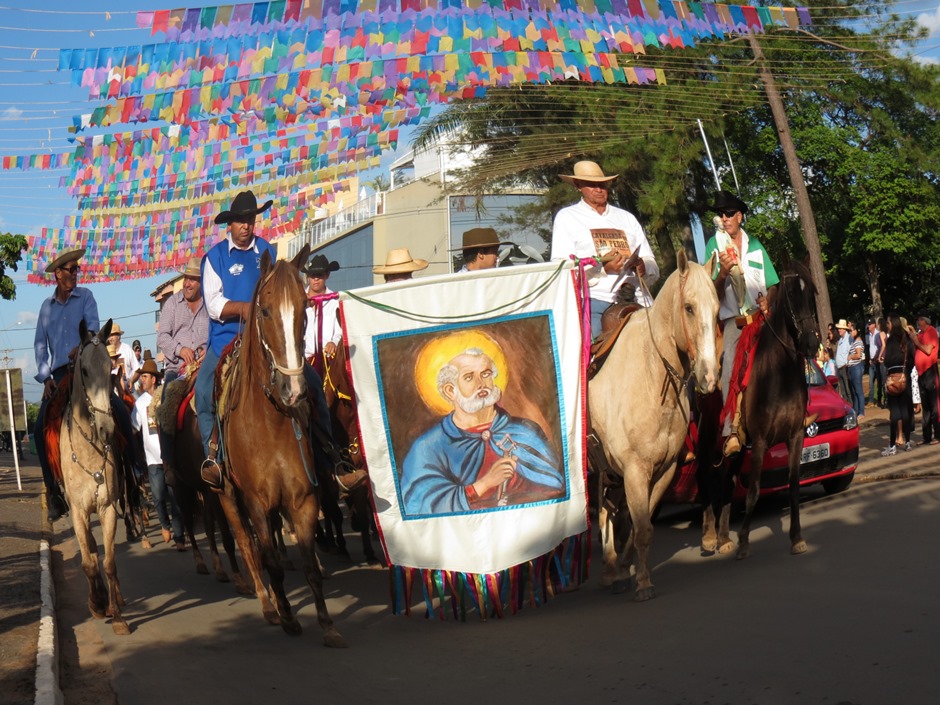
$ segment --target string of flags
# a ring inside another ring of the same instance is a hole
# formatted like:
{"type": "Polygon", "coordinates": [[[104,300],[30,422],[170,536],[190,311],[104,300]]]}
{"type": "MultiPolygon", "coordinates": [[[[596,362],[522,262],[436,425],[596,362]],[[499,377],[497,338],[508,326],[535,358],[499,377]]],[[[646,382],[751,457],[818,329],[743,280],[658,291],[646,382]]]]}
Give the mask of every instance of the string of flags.
{"type": "Polygon", "coordinates": [[[223,208],[234,193],[249,185],[275,199],[275,206],[263,216],[259,230],[272,240],[297,230],[312,210],[334,199],[338,190],[315,185],[336,182],[377,164],[380,154],[397,146],[400,130],[427,118],[433,107],[456,99],[483,97],[489,87],[571,80],[622,85],[666,84],[666,72],[642,66],[642,56],[650,47],[678,49],[735,33],[811,24],[807,9],[664,0],[273,0],[262,2],[138,12],[137,27],[150,31],[150,44],[59,50],[58,68],[100,104],[89,113],[72,117],[72,151],[0,158],[0,170],[62,170],[59,183],[77,202],[78,213],[65,218],[61,228],[47,228],[31,239],[26,265],[29,281],[51,283],[42,273],[49,255],[62,247],[86,246],[85,280],[102,281],[174,271],[225,235],[209,216],[223,208]],[[287,190],[310,187],[301,199],[287,190]]]}

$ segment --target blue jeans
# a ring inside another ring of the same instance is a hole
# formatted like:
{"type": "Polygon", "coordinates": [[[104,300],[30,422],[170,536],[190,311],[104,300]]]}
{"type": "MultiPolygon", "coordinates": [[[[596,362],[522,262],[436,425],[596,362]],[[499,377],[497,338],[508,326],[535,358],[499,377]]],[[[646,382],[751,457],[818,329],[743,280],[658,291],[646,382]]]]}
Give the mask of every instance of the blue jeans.
{"type": "Polygon", "coordinates": [[[159,464],[151,464],[147,466],[150,486],[157,515],[162,528],[171,530],[175,541],[181,542],[184,536],[180,510],[172,490],[166,483],[163,465],[159,464]],[[169,506],[169,515],[167,510],[169,506]]]}
{"type": "Polygon", "coordinates": [[[591,339],[596,338],[602,332],[602,314],[610,305],[609,303],[591,298],[590,301],[591,325],[591,339]]]}
{"type": "Polygon", "coordinates": [[[857,416],[862,416],[865,412],[865,398],[863,390],[863,385],[864,367],[862,363],[851,366],[847,366],[851,392],[851,402],[857,416]]]}
{"type": "MultiPolygon", "coordinates": [[[[210,346],[206,352],[195,382],[195,394],[197,415],[204,451],[208,456],[208,443],[211,437],[211,430],[216,423],[215,402],[213,396],[215,371],[220,359],[210,346]]],[[[328,439],[332,440],[330,415],[323,390],[323,382],[319,375],[306,361],[303,367],[305,382],[312,393],[317,413],[312,421],[317,424],[328,439]]],[[[314,442],[313,446],[319,462],[325,461],[319,443],[314,442]]]]}

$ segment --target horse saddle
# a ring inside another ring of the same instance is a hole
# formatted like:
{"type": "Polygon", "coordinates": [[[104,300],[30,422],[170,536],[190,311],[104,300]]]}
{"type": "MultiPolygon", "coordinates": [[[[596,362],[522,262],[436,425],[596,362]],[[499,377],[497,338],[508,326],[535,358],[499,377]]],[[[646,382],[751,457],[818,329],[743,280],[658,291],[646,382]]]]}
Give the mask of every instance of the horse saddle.
{"type": "Polygon", "coordinates": [[[606,309],[602,317],[602,331],[590,348],[591,360],[587,369],[587,376],[588,380],[592,379],[602,367],[623,329],[634,313],[642,308],[639,304],[613,304],[606,309]]]}
{"type": "MultiPolygon", "coordinates": [[[[159,401],[155,413],[155,417],[160,430],[169,435],[175,435],[177,431],[181,430],[183,417],[187,406],[191,407],[195,413],[194,385],[196,376],[193,372],[186,377],[178,378],[166,384],[162,397],[162,401],[159,401]]],[[[160,395],[155,395],[155,401],[159,399],[160,395]]]]}
{"type": "Polygon", "coordinates": [[[223,423],[232,409],[232,401],[235,397],[235,385],[238,378],[235,374],[239,357],[241,339],[238,335],[222,351],[215,374],[214,394],[216,399],[216,408],[220,423],[223,423]]]}

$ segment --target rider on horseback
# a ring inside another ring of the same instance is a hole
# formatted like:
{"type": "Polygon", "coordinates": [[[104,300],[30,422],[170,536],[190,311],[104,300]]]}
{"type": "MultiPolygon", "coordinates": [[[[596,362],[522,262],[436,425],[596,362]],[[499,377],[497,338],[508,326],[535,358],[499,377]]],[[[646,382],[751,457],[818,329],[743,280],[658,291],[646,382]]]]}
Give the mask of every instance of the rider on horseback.
{"type": "MultiPolygon", "coordinates": [[[[759,308],[766,315],[773,300],[779,277],[764,248],[758,240],[749,237],[741,226],[748,209],[747,204],[729,191],[719,190],[712,207],[720,219],[720,228],[707,244],[705,255],[707,260],[717,250],[718,262],[713,278],[720,303],[719,319],[723,337],[723,356],[721,382],[723,399],[727,405],[730,397],[734,399],[735,410],[730,412],[727,407],[723,435],[728,437],[724,449],[725,456],[741,451],[744,441],[740,423],[740,405],[735,402],[746,383],[746,370],[733,369],[742,329],[754,320],[759,308]]],[[[756,331],[745,337],[756,345],[756,331]]]]}
{"type": "MultiPolygon", "coordinates": [[[[260,260],[266,251],[273,261],[276,257],[275,248],[254,233],[256,216],[269,208],[273,202],[269,200],[259,208],[253,191],[242,191],[234,198],[230,210],[221,212],[215,219],[215,223],[228,225],[228,237],[214,246],[202,260],[202,286],[205,303],[210,319],[208,346],[195,383],[197,412],[206,460],[202,470],[202,479],[216,491],[222,487],[222,471],[217,461],[218,445],[218,428],[215,417],[214,385],[216,368],[223,351],[241,330],[242,324],[249,316],[252,295],[260,277],[260,260]]],[[[329,415],[324,399],[322,380],[309,365],[304,364],[304,376],[317,410],[311,425],[316,449],[327,453],[332,463],[319,459],[322,464],[335,466],[338,482],[348,489],[363,483],[368,475],[363,469],[339,474],[347,467],[332,442],[329,415]]]]}

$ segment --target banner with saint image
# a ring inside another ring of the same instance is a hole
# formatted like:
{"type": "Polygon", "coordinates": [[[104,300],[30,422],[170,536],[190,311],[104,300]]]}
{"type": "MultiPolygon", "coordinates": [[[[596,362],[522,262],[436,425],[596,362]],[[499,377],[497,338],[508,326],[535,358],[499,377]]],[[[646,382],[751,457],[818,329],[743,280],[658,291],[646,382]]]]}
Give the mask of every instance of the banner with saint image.
{"type": "Polygon", "coordinates": [[[362,447],[372,482],[377,524],[391,569],[394,609],[407,612],[415,595],[423,594],[429,612],[443,615],[447,604],[459,615],[475,605],[484,617],[538,602],[585,579],[588,553],[584,449],[583,354],[579,306],[570,263],[551,263],[425,278],[341,293],[341,308],[360,425],[362,447]]]}

